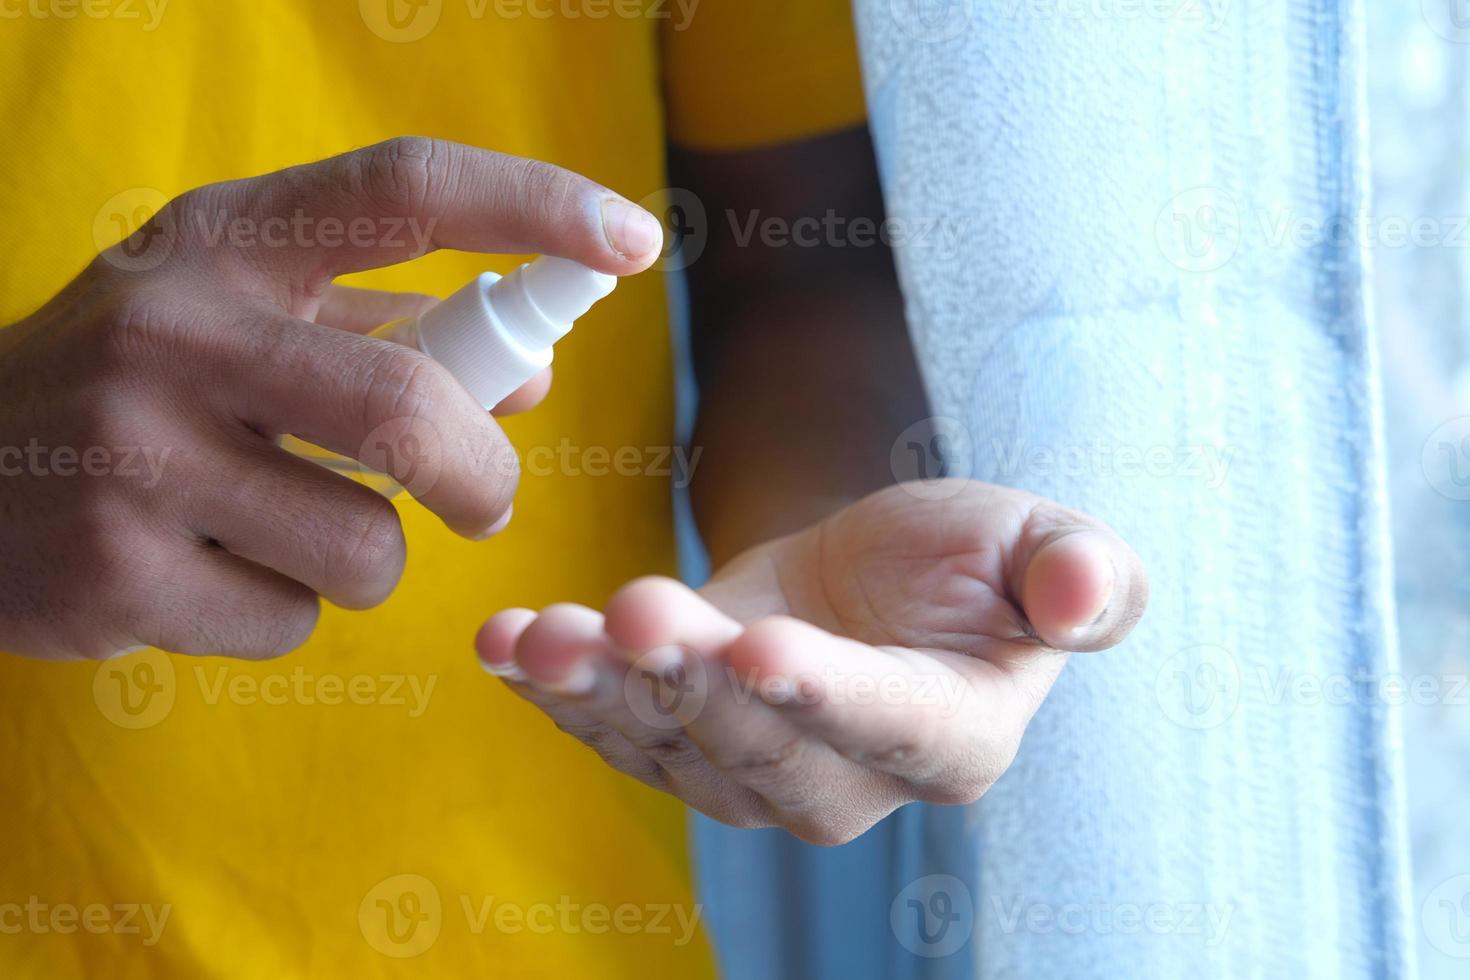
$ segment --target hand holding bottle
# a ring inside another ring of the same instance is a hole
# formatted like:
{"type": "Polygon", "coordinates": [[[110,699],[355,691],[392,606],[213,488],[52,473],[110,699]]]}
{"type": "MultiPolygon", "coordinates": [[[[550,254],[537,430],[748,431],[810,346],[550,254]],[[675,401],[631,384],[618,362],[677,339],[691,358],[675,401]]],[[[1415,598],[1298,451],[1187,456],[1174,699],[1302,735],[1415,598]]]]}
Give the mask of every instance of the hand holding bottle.
{"type": "Polygon", "coordinates": [[[554,166],[440,141],[405,137],[307,166],[190,191],[168,204],[130,239],[107,251],[40,311],[0,332],[0,446],[38,450],[0,456],[0,650],[51,658],[103,657],[143,644],[181,653],[259,658],[282,654],[304,642],[316,623],[319,595],[347,608],[372,607],[390,595],[403,569],[405,545],[396,512],[379,494],[282,450],[277,439],[288,434],[354,459],[371,454],[374,434],[423,423],[442,437],[411,465],[432,467],[437,478],[420,487],[398,469],[409,461],[373,458],[456,531],[474,539],[494,531],[507,515],[518,478],[511,467],[486,472],[454,447],[509,448],[495,421],[447,368],[414,348],[361,334],[386,321],[424,312],[429,300],[333,287],[336,276],[403,262],[436,248],[565,256],[608,275],[634,274],[654,262],[662,231],[652,216],[591,181],[554,166]],[[408,248],[402,237],[323,234],[312,242],[262,235],[246,246],[215,233],[221,227],[286,228],[304,219],[322,226],[392,228],[413,221],[428,237],[408,248]],[[129,450],[158,464],[142,476],[114,464],[129,450]]]}

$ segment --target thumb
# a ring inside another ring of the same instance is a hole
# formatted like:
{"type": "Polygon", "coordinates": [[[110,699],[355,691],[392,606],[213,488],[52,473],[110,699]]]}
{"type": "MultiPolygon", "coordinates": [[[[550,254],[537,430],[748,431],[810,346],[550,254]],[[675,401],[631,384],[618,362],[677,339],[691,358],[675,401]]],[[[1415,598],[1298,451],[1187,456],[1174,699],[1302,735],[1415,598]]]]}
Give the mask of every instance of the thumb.
{"type": "Polygon", "coordinates": [[[1107,649],[1120,643],[1139,621],[1147,604],[1148,582],[1138,557],[1110,528],[1087,519],[1079,524],[1077,514],[1063,509],[1042,507],[1033,512],[1023,536],[1020,566],[1012,573],[1024,612],[1034,631],[1048,645],[1063,650],[1083,652],[1107,649]]]}

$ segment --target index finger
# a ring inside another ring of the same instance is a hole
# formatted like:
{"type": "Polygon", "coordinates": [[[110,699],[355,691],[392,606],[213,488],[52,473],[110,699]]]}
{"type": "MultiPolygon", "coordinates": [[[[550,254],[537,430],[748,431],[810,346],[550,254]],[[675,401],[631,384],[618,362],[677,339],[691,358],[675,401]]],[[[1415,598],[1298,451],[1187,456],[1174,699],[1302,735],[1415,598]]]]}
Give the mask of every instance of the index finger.
{"type": "Polygon", "coordinates": [[[318,162],[199,189],[180,199],[174,220],[197,218],[216,231],[242,227],[255,231],[248,239],[229,243],[251,255],[248,267],[285,280],[308,296],[320,293],[335,276],[401,263],[440,248],[499,254],[549,254],[571,259],[611,275],[626,275],[644,270],[658,257],[662,244],[662,227],[653,216],[602,185],[556,165],[436,139],[401,137],[318,162]]]}

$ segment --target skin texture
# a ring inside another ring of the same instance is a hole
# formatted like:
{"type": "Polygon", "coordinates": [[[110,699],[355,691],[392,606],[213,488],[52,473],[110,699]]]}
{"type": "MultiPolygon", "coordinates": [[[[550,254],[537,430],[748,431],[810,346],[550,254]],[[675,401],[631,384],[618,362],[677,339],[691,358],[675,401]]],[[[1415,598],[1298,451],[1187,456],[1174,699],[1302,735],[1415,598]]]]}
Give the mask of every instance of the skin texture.
{"type": "MultiPolygon", "coordinates": [[[[164,463],[150,481],[112,471],[61,479],[28,465],[0,480],[0,650],[56,659],[104,657],[139,644],[190,654],[262,658],[283,654],[304,642],[317,622],[319,596],[354,610],[379,604],[391,593],[404,567],[405,544],[396,511],[376,493],[279,449],[275,440],[286,432],[396,475],[454,531],[479,539],[505,526],[517,480],[499,467],[483,473],[452,448],[468,443],[509,450],[498,425],[442,367],[413,350],[359,334],[386,321],[422,311],[431,298],[343,289],[332,284],[339,275],[406,261],[434,248],[561,255],[617,276],[636,273],[656,259],[662,238],[656,221],[609,190],[555,166],[439,141],[405,137],[281,173],[200,188],[175,199],[129,240],[102,255],[40,311],[0,332],[0,446],[143,448],[164,463]],[[209,228],[240,220],[258,229],[298,215],[345,226],[365,218],[381,222],[379,235],[266,242],[211,241],[209,228]],[[436,479],[410,481],[403,457],[370,458],[372,447],[425,431],[416,465],[436,479]],[[430,233],[425,245],[387,230],[410,220],[430,233]]],[[[512,396],[498,411],[524,410],[540,399],[550,381],[543,375],[512,396]]]]}
{"type": "Polygon", "coordinates": [[[838,239],[807,248],[740,240],[723,216],[824,217],[883,220],[881,197],[867,132],[856,130],[798,144],[732,155],[673,154],[675,183],[696,191],[711,218],[709,248],[689,272],[701,400],[695,440],[705,453],[691,492],[700,531],[718,572],[697,592],[667,578],[638,579],[615,594],[601,611],[569,604],[501,612],[476,637],[482,664],[613,766],[724,822],[743,827],[780,826],[808,842],[830,845],[849,841],[906,802],[967,803],[979,798],[1008,767],[1029,721],[1073,651],[1100,651],[1121,642],[1144,612],[1147,580],[1134,552],[1100,521],[1020,491],[967,481],[894,486],[889,453],[897,437],[929,416],[906,331],[890,250],[838,239]]]}

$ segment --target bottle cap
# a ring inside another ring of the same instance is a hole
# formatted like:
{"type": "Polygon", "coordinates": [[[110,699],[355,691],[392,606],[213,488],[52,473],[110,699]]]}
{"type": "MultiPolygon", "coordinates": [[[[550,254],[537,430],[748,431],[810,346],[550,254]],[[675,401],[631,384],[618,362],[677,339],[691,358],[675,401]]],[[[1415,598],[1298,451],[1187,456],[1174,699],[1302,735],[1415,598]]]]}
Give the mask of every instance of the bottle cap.
{"type": "Polygon", "coordinates": [[[575,321],[616,288],[617,279],[567,259],[545,256],[518,268],[503,278],[487,271],[419,318],[419,346],[423,352],[443,365],[488,411],[552,363],[552,345],[570,331],[575,321]]]}

